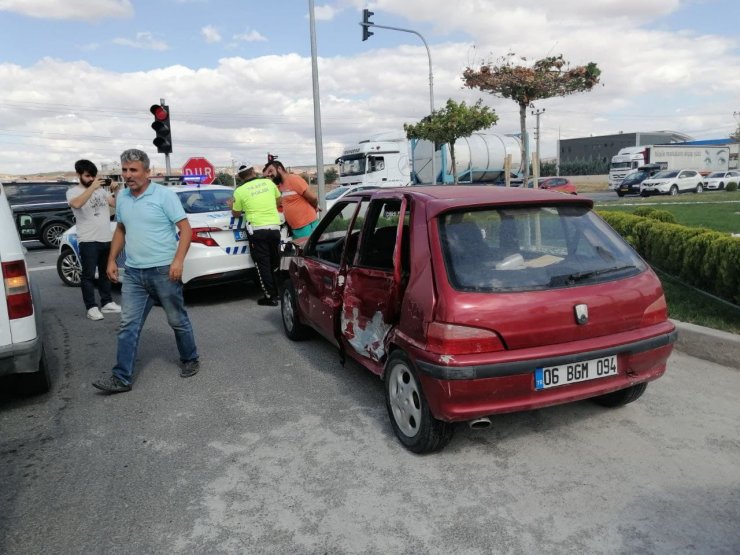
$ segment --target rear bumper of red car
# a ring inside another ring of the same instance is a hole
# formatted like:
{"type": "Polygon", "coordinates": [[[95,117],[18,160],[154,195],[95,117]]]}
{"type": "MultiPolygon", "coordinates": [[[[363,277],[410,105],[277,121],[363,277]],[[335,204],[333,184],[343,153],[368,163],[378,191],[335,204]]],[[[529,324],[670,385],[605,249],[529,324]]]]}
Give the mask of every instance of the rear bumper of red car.
{"type": "Polygon", "coordinates": [[[571,344],[568,352],[556,352],[545,355],[542,348],[491,353],[491,361],[472,364],[450,357],[447,365],[429,360],[429,354],[420,350],[411,349],[409,353],[416,364],[423,389],[433,415],[438,419],[446,421],[464,421],[495,414],[535,409],[590,398],[659,378],[665,371],[667,361],[677,337],[676,329],[669,323],[670,329],[654,336],[594,348],[592,339],[571,344]],[[535,390],[535,369],[556,366],[609,356],[617,355],[618,371],[617,375],[541,390],[535,390]]]}

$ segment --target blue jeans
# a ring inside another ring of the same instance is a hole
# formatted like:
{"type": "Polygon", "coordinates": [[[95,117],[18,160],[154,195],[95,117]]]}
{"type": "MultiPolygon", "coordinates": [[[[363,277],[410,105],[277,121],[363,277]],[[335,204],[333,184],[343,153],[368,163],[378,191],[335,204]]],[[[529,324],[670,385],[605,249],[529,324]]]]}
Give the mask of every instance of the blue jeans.
{"type": "Polygon", "coordinates": [[[182,282],[174,282],[169,279],[169,265],[164,266],[141,269],[126,267],[123,277],[121,322],[118,334],[117,363],[112,371],[114,376],[126,384],[131,384],[140,335],[146,319],[155,301],[160,302],[165,311],[169,325],[173,329],[181,362],[196,361],[199,357],[195,343],[193,329],[184,305],[182,282]]]}
{"type": "Polygon", "coordinates": [[[81,276],[81,285],[83,300],[87,310],[98,305],[95,298],[95,271],[98,270],[98,288],[100,295],[100,307],[104,306],[112,301],[111,290],[111,284],[107,277],[107,261],[111,243],[109,242],[86,242],[79,242],[79,255],[82,269],[81,276]]]}

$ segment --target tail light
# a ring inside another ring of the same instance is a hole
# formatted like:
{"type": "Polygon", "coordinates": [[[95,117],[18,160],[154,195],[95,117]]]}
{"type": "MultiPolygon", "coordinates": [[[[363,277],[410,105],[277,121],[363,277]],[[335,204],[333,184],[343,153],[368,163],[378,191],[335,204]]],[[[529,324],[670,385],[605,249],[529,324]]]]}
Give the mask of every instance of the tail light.
{"type": "Polygon", "coordinates": [[[458,355],[492,352],[504,350],[504,346],[496,333],[489,330],[479,328],[434,322],[428,325],[427,334],[427,349],[431,352],[439,354],[458,355]]]}
{"type": "Polygon", "coordinates": [[[197,243],[202,244],[206,246],[213,247],[219,246],[215,239],[211,238],[211,232],[215,232],[220,231],[218,228],[202,227],[192,228],[191,241],[193,243],[197,243]]]}
{"type": "Polygon", "coordinates": [[[658,299],[649,305],[644,312],[642,317],[641,324],[644,327],[664,322],[668,319],[668,313],[666,300],[664,295],[661,295],[658,299]]]}
{"type": "Polygon", "coordinates": [[[20,260],[19,261],[3,262],[2,265],[4,280],[4,286],[7,303],[9,319],[16,319],[31,316],[33,313],[33,306],[26,269],[24,261],[20,260]]]}

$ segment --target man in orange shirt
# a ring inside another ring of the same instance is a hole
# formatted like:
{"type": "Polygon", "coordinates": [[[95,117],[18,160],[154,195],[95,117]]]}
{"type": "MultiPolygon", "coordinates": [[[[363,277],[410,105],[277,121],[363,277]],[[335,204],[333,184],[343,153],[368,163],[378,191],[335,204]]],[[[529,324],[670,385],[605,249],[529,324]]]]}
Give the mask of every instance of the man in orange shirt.
{"type": "Polygon", "coordinates": [[[292,237],[297,238],[308,236],[318,224],[317,208],[318,204],[318,198],[309,187],[306,181],[298,175],[287,172],[283,164],[277,160],[270,160],[263,169],[263,174],[273,180],[280,190],[283,212],[286,220],[292,231],[292,237]]]}

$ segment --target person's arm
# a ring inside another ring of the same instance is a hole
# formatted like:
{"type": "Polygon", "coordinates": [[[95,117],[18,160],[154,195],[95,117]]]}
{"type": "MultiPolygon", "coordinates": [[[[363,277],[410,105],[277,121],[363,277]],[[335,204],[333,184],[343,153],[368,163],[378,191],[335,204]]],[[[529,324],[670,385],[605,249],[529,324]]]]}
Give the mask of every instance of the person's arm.
{"type": "Polygon", "coordinates": [[[172,282],[181,280],[183,272],[184,260],[191,243],[192,237],[192,232],[191,227],[187,218],[183,218],[176,223],[179,233],[179,240],[177,249],[174,257],[170,265],[169,278],[172,282]]]}
{"type": "Polygon", "coordinates": [[[232,216],[236,218],[240,218],[243,212],[242,208],[241,203],[236,196],[231,197],[233,198],[227,200],[227,205],[231,208],[232,216]]]}
{"type": "Polygon", "coordinates": [[[91,197],[93,195],[94,191],[101,187],[102,183],[101,178],[96,178],[90,186],[84,189],[84,191],[79,195],[69,200],[68,203],[72,208],[78,209],[82,207],[91,197]]]}
{"type": "Polygon", "coordinates": [[[318,196],[309,188],[311,187],[307,187],[303,193],[303,196],[314,208],[318,208],[318,196]]]}
{"type": "Polygon", "coordinates": [[[123,250],[125,241],[125,227],[120,221],[117,225],[112,238],[109,254],[106,272],[109,280],[113,282],[119,282],[119,274],[116,259],[123,250]]]}
{"type": "Polygon", "coordinates": [[[114,181],[110,186],[110,193],[108,194],[107,201],[110,207],[115,208],[116,204],[116,195],[119,188],[119,183],[114,181]]]}

